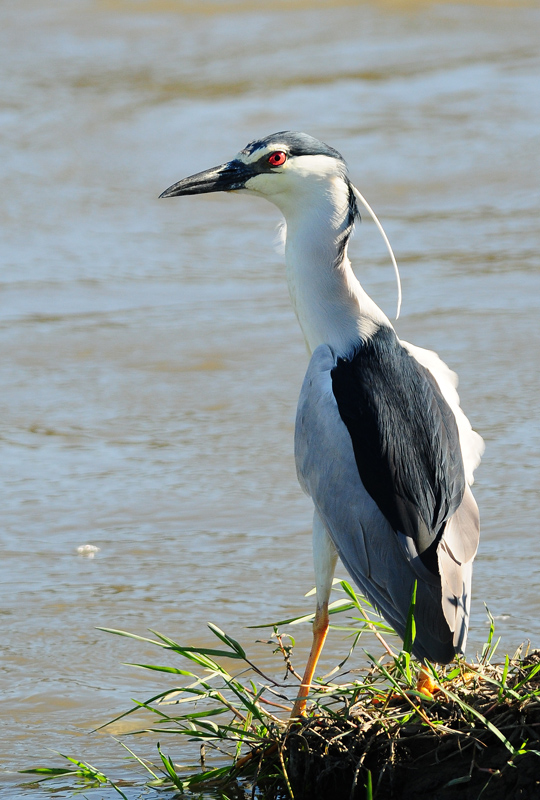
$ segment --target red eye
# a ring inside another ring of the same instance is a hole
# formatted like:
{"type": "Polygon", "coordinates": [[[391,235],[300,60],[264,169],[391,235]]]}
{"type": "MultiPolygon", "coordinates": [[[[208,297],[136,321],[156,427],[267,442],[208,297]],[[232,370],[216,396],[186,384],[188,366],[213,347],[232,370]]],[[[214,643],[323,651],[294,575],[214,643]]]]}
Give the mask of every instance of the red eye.
{"type": "Polygon", "coordinates": [[[287,157],[285,153],[281,151],[277,151],[273,153],[268,157],[268,162],[273,166],[280,166],[285,163],[287,157]]]}

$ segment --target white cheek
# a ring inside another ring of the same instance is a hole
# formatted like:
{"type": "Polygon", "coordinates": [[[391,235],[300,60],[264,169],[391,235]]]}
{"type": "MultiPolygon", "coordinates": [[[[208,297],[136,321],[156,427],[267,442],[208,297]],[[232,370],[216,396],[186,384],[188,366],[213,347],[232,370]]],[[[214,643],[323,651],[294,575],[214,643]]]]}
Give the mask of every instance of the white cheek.
{"type": "Polygon", "coordinates": [[[279,173],[260,173],[246,181],[244,188],[249,191],[269,197],[270,197],[280,192],[279,181],[280,176],[279,173]]]}

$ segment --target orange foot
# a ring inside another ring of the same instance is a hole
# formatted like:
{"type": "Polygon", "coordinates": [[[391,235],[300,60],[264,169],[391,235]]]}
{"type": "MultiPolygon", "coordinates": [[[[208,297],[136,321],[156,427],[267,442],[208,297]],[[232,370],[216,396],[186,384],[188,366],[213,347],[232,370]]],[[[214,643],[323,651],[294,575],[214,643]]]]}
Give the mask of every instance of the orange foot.
{"type": "Polygon", "coordinates": [[[421,668],[419,674],[417,681],[416,688],[417,691],[425,696],[429,699],[433,699],[434,694],[438,692],[439,690],[429,674],[424,668],[421,668]]]}

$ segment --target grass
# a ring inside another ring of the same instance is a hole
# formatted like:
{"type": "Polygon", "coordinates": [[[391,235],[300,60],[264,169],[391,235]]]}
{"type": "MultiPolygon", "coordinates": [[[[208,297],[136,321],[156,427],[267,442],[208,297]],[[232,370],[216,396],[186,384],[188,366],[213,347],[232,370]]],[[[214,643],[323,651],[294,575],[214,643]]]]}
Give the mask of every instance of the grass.
{"type": "MultiPolygon", "coordinates": [[[[303,800],[373,798],[404,800],[409,797],[510,799],[540,796],[540,706],[540,654],[522,649],[495,665],[496,644],[492,617],[487,641],[477,663],[458,661],[441,670],[428,666],[438,690],[432,699],[415,690],[420,664],[410,655],[415,633],[413,596],[403,650],[395,652],[386,641],[393,633],[346,581],[339,583],[345,599],[333,603],[330,612],[351,611],[347,624],[335,625],[352,639],[348,655],[331,673],[312,687],[308,715],[301,723],[287,724],[299,678],[293,663],[294,638],[280,631],[285,625],[311,619],[307,616],[270,625],[271,635],[266,639],[285,671],[285,679],[266,674],[253,662],[242,645],[215,625],[208,625],[217,642],[215,648],[186,647],[155,631],[148,638],[112,629],[107,632],[150,643],[178,659],[179,666],[140,663],[133,666],[174,676],[175,685],[145,701],[137,703],[112,722],[142,710],[149,721],[138,733],[150,733],[157,737],[157,765],[139,757],[123,740],[120,744],[145,772],[147,785],[182,795],[224,798],[253,798],[303,800]],[[348,659],[368,630],[384,645],[384,656],[379,659],[364,650],[366,666],[363,670],[349,670],[348,659]],[[169,753],[180,751],[179,739],[200,745],[200,765],[181,769],[169,753]]],[[[122,789],[89,763],[65,756],[72,766],[27,770],[41,780],[70,775],[91,785],[108,785],[125,799],[122,789]]]]}

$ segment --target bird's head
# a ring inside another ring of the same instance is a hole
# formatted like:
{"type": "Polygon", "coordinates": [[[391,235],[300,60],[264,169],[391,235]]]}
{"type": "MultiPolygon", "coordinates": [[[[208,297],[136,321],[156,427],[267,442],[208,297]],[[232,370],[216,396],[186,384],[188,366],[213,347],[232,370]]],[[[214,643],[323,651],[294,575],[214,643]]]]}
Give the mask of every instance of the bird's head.
{"type": "Polygon", "coordinates": [[[216,192],[246,192],[266,198],[281,210],[288,223],[296,217],[307,219],[315,226],[325,225],[337,249],[338,259],[343,256],[355,219],[359,215],[357,200],[364,206],[377,225],[390,253],[398,285],[398,317],[401,303],[401,288],[397,264],[388,239],[377,217],[363,196],[350,182],[345,161],[337,150],[305,133],[289,131],[282,131],[251,142],[230,161],[186,178],[174,184],[161,194],[161,198],[216,192]]]}
{"type": "Polygon", "coordinates": [[[267,198],[284,212],[310,197],[314,200],[327,194],[349,196],[349,187],[346,164],[339,152],[308,134],[289,131],[282,131],[251,142],[230,161],[226,163],[186,178],[171,186],[161,194],[162,198],[222,191],[226,192],[241,191],[252,193],[267,198]]]}

